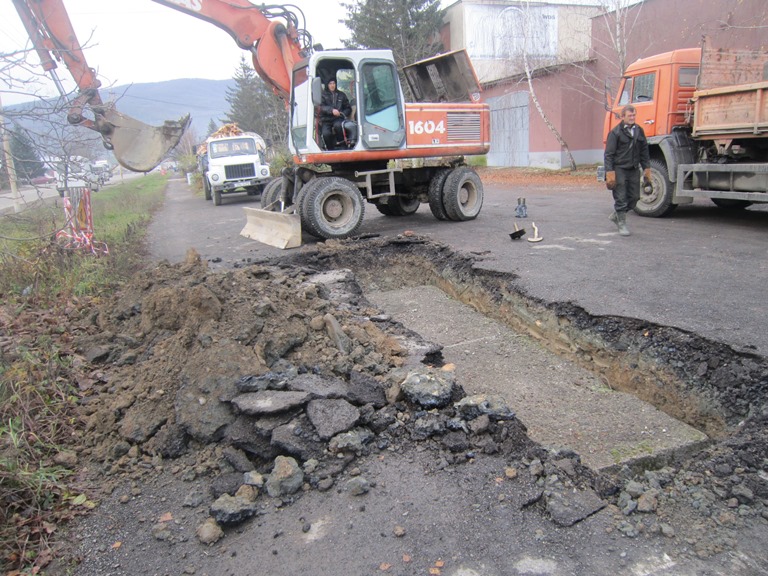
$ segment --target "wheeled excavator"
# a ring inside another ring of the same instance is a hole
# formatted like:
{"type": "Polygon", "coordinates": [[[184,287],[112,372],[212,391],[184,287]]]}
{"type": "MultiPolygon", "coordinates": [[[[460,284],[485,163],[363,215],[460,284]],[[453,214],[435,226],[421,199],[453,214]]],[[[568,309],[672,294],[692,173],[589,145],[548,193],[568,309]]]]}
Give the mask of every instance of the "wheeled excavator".
{"type": "MultiPolygon", "coordinates": [[[[246,0],[151,0],[159,4],[209,22],[227,32],[241,48],[251,53],[255,71],[284,102],[289,113],[288,142],[295,164],[268,183],[262,194],[261,209],[246,207],[247,222],[241,234],[282,249],[301,245],[302,230],[320,239],[340,239],[356,235],[362,223],[366,204],[373,204],[383,215],[397,217],[414,213],[422,203],[428,203],[432,214],[440,220],[463,221],[476,219],[483,204],[483,185],[477,173],[463,161],[465,156],[486,154],[490,147],[490,109],[480,101],[480,85],[465,51],[451,52],[407,66],[403,71],[417,102],[406,103],[391,49],[324,50],[312,44],[311,34],[299,27],[299,18],[290,5],[255,5],[246,0]],[[330,79],[335,79],[351,100],[353,114],[345,120],[335,145],[329,150],[321,133],[321,94],[330,79]]],[[[123,167],[143,172],[157,165],[180,138],[190,118],[167,122],[161,127],[151,127],[118,112],[112,103],[103,103],[98,91],[100,82],[86,62],[62,0],[13,0],[43,65],[64,93],[55,75],[56,61],[63,61],[76,82],[79,94],[71,101],[68,121],[98,131],[123,167]],[[84,116],[87,108],[93,117],[84,116]]]]}

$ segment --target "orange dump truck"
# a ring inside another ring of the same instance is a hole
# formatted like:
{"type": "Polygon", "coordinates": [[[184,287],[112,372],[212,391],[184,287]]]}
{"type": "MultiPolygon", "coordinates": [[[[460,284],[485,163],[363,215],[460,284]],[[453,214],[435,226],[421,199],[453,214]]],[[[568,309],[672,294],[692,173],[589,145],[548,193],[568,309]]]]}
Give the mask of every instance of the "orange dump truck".
{"type": "Polygon", "coordinates": [[[637,121],[644,129],[649,140],[653,190],[643,192],[635,211],[642,216],[659,217],[668,214],[679,204],[691,203],[694,198],[709,198],[720,208],[737,209],[768,201],[768,52],[718,49],[708,46],[705,39],[702,48],[682,49],[638,60],[627,68],[614,101],[609,104],[604,127],[604,141],[610,130],[620,122],[619,114],[624,105],[633,104],[637,110],[637,121]]]}

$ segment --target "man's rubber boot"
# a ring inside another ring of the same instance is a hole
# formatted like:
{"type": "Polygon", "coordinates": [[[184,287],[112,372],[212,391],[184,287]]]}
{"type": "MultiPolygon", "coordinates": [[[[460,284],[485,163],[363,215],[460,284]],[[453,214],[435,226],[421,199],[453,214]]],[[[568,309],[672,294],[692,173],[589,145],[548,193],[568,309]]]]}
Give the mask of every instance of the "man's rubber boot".
{"type": "Polygon", "coordinates": [[[617,225],[618,231],[621,236],[630,236],[630,232],[626,224],[626,212],[618,212],[617,215],[617,225]]]}
{"type": "Polygon", "coordinates": [[[609,216],[609,220],[615,224],[616,226],[617,224],[617,214],[615,211],[609,216]]]}

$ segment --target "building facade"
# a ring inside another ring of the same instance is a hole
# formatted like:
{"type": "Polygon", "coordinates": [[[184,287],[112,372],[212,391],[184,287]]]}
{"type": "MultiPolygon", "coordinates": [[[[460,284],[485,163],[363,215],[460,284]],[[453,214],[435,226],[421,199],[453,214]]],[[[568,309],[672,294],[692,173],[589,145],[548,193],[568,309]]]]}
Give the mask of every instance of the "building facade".
{"type": "MultiPolygon", "coordinates": [[[[487,160],[490,166],[529,166],[559,168],[569,165],[566,153],[542,118],[531,92],[549,121],[560,133],[575,161],[581,165],[602,162],[606,94],[616,89],[624,67],[637,59],[676,49],[699,46],[703,35],[709,36],[712,46],[754,50],[768,48],[768,1],[759,0],[645,0],[623,10],[607,11],[595,3],[515,2],[492,0],[459,0],[447,7],[444,45],[452,50],[463,48],[467,50],[484,88],[484,98],[491,106],[493,144],[487,160]],[[625,40],[616,37],[616,30],[625,30],[625,40]]],[[[611,0],[599,3],[613,5],[611,0]]]]}

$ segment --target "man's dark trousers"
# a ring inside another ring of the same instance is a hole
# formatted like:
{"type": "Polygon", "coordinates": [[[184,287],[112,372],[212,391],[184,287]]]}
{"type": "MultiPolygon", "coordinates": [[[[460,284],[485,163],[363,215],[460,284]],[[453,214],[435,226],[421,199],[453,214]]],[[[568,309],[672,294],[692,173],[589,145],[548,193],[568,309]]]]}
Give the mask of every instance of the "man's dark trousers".
{"type": "Polygon", "coordinates": [[[627,212],[634,209],[640,197],[640,168],[628,168],[615,168],[616,180],[616,186],[613,191],[614,205],[615,212],[627,212]]]}

